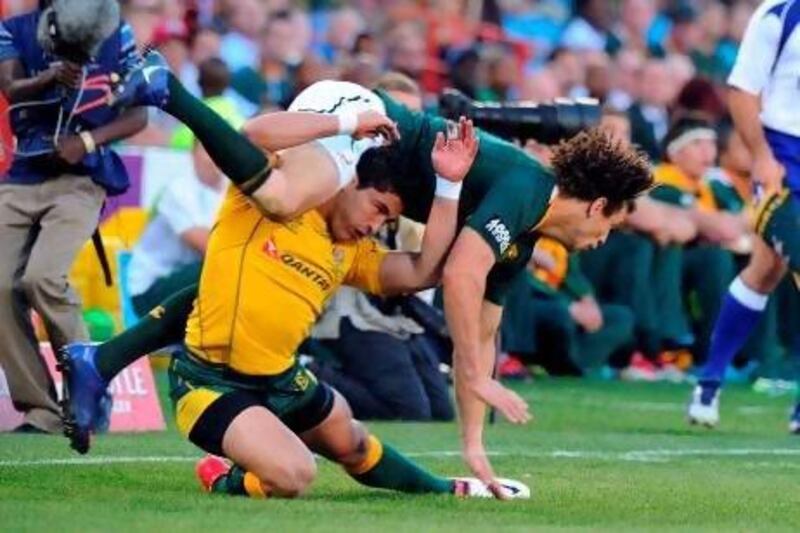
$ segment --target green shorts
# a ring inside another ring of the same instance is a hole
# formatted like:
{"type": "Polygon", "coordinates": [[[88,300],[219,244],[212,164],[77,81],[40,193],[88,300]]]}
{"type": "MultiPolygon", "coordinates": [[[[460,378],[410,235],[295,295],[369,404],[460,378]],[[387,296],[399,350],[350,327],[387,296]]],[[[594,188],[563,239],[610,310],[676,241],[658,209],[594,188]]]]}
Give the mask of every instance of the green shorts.
{"type": "Polygon", "coordinates": [[[800,200],[796,194],[785,190],[765,199],[759,209],[756,221],[756,232],[763,237],[766,242],[781,255],[789,260],[789,265],[792,272],[800,274],[800,200]]]}
{"type": "Polygon", "coordinates": [[[177,426],[180,432],[201,449],[217,455],[223,455],[222,442],[225,432],[236,417],[247,408],[255,406],[265,407],[279,418],[289,429],[298,434],[313,428],[325,420],[333,409],[334,397],[331,387],[324,383],[320,383],[312,373],[298,364],[279,374],[272,376],[251,376],[240,374],[227,367],[213,365],[200,361],[182,348],[174,353],[169,367],[170,395],[174,407],[177,426]]]}

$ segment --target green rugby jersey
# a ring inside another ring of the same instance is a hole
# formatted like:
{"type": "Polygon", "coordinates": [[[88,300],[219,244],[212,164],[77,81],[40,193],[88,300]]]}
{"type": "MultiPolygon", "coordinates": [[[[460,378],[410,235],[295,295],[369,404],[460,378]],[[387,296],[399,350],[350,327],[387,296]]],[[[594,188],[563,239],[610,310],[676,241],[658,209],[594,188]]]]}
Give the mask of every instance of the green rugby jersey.
{"type": "MultiPolygon", "coordinates": [[[[535,159],[516,146],[488,133],[478,130],[480,148],[474,163],[464,181],[459,207],[459,227],[466,225],[480,234],[493,251],[497,262],[488,276],[486,298],[498,304],[502,303],[503,296],[517,275],[523,271],[531,256],[537,237],[534,227],[543,219],[555,190],[555,176],[535,159]]],[[[382,92],[378,92],[386,107],[387,115],[397,123],[401,138],[398,142],[402,167],[399,171],[418,184],[418,194],[405,198],[404,215],[421,222],[426,221],[434,198],[435,176],[431,160],[431,154],[437,132],[446,130],[446,120],[409,110],[382,92]]]]}

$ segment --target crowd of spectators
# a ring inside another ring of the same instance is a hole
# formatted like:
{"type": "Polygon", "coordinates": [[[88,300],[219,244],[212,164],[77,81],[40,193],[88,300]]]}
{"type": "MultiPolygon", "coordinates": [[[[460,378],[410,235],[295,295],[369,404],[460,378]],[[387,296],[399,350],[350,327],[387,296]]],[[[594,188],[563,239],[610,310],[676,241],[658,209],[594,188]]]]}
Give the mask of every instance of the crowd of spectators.
{"type": "MultiPolygon", "coordinates": [[[[749,154],[731,125],[726,108],[725,82],[757,0],[310,0],[129,0],[121,2],[139,43],[155,45],[184,83],[234,125],[257,113],[285,108],[295,95],[315,81],[338,78],[374,88],[390,72],[403,74],[393,82],[404,84],[422,108],[435,113],[440,90],[453,86],[478,101],[550,100],[561,97],[593,97],[604,107],[602,127],[621,141],[637,146],[651,157],[658,186],[602,248],[579,255],[570,255],[556,242],[541,242],[528,278],[508,303],[502,330],[500,372],[507,376],[524,376],[532,364],[553,374],[640,379],[681,379],[704,361],[710,332],[726,288],[751,249],[749,154]]],[[[788,323],[796,305],[794,291],[787,285],[771,303],[768,318],[736,364],[742,377],[780,378],[798,344],[797,334],[777,321],[777,308],[788,323]]],[[[153,113],[148,128],[128,142],[185,149],[193,148],[192,135],[164,114],[153,113]]],[[[346,330],[346,341],[372,349],[371,358],[380,358],[380,342],[357,325],[364,320],[346,315],[336,326],[346,330]]],[[[424,328],[412,321],[392,324],[372,314],[386,332],[388,349],[398,352],[397,339],[424,338],[424,328]]],[[[377,313],[392,317],[399,312],[349,294],[344,300],[349,308],[374,305],[377,313]]],[[[392,412],[381,398],[366,398],[383,417],[404,416],[403,408],[392,412]]],[[[417,409],[410,418],[437,417],[435,401],[417,409]]],[[[404,355],[417,363],[429,355],[428,347],[404,355]]],[[[345,359],[324,372],[364,366],[345,359]]],[[[527,148],[546,161],[547,148],[530,142],[527,148]]],[[[24,0],[6,2],[6,11],[29,7],[24,0]]],[[[442,419],[452,416],[452,410],[440,409],[442,419]]]]}

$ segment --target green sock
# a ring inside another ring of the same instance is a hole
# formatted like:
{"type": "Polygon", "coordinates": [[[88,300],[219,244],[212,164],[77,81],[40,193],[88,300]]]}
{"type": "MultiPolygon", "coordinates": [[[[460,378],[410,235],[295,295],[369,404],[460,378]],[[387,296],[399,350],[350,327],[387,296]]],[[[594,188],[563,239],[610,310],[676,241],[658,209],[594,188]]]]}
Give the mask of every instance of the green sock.
{"type": "Polygon", "coordinates": [[[350,474],[355,480],[366,486],[394,490],[409,493],[435,493],[440,494],[453,493],[454,489],[453,481],[433,475],[408,459],[388,445],[383,445],[383,453],[375,466],[363,474],[350,474]]]}
{"type": "Polygon", "coordinates": [[[198,287],[194,284],[178,291],[140,320],[137,324],[99,346],[95,356],[95,364],[100,376],[109,382],[123,369],[141,357],[170,344],[182,342],[185,336],[186,323],[191,311],[198,287]]]}
{"type": "Polygon", "coordinates": [[[269,161],[265,153],[232,127],[221,117],[203,102],[188,92],[173,74],[169,74],[169,99],[163,109],[186,125],[202,143],[212,160],[230,180],[247,194],[254,192],[265,180],[270,170],[269,161]]]}

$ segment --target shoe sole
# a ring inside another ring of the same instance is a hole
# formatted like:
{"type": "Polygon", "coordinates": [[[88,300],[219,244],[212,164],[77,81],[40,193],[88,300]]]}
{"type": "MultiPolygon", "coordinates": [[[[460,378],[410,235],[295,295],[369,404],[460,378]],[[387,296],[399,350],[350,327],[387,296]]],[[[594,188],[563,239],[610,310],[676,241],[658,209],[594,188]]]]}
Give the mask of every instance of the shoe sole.
{"type": "Polygon", "coordinates": [[[71,407],[69,383],[71,371],[71,360],[64,347],[56,352],[57,363],[56,368],[62,375],[62,398],[60,402],[63,431],[64,436],[69,439],[71,448],[83,455],[89,451],[90,445],[90,440],[88,432],[83,432],[78,429],[76,418],[71,407]]]}

